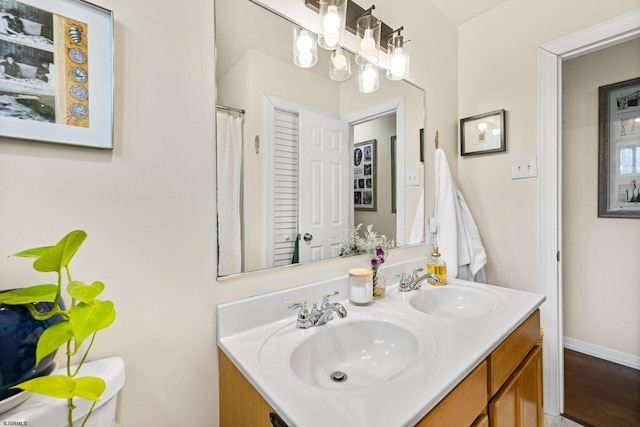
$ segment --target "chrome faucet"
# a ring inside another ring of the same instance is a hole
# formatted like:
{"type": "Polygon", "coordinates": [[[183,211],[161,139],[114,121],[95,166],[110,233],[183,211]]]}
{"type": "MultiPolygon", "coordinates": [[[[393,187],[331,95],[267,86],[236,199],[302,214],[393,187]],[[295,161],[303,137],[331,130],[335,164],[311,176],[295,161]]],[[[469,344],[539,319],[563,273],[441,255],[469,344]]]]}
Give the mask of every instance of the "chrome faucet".
{"type": "Polygon", "coordinates": [[[339,318],[343,318],[347,316],[346,308],[341,303],[329,303],[329,297],[339,294],[337,290],[333,292],[323,296],[323,300],[320,308],[317,307],[317,303],[314,302],[311,312],[307,309],[305,300],[298,303],[293,303],[288,306],[289,309],[295,309],[300,308],[297,319],[296,326],[298,328],[305,329],[314,326],[320,326],[325,324],[329,321],[333,319],[334,312],[339,318]]]}
{"type": "Polygon", "coordinates": [[[441,281],[437,275],[430,273],[426,273],[419,276],[418,273],[424,270],[420,268],[412,271],[411,275],[407,276],[405,273],[401,273],[399,277],[400,277],[399,290],[402,292],[407,292],[412,290],[416,290],[420,288],[423,281],[429,279],[436,283],[441,283],[441,281]]]}

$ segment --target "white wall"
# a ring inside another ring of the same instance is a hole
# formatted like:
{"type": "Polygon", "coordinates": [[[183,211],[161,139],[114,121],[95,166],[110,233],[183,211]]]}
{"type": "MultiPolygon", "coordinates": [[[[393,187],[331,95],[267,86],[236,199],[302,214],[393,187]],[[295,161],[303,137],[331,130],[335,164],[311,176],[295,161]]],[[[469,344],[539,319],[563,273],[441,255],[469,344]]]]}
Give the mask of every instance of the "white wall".
{"type": "Polygon", "coordinates": [[[597,218],[598,194],[598,87],[640,76],[640,38],[623,44],[564,62],[563,72],[565,104],[563,126],[563,185],[562,192],[564,259],[563,283],[564,289],[564,321],[565,337],[635,356],[640,358],[640,312],[637,305],[640,300],[640,237],[640,219],[597,218]]]}
{"type": "Polygon", "coordinates": [[[538,121],[538,63],[537,50],[538,46],[640,7],[639,0],[622,0],[614,2],[567,0],[560,2],[552,0],[510,0],[493,10],[459,26],[459,118],[504,108],[507,112],[507,151],[504,153],[458,158],[459,184],[479,227],[488,254],[487,277],[489,282],[535,292],[538,288],[538,231],[537,179],[511,180],[511,159],[536,155],[538,151],[537,135],[538,121]]]}
{"type": "MultiPolygon", "coordinates": [[[[126,359],[127,381],[119,403],[118,416],[123,426],[216,426],[218,422],[218,382],[215,331],[215,306],[224,302],[340,275],[364,262],[361,258],[331,260],[229,278],[216,283],[216,263],[214,134],[214,30],[213,1],[195,0],[189,2],[94,0],[97,4],[115,11],[115,150],[107,151],[23,141],[0,137],[0,289],[39,283],[44,279],[30,271],[28,260],[5,257],[22,249],[54,243],[71,229],[84,228],[90,236],[72,264],[74,276],[82,280],[103,280],[107,286],[105,297],[114,300],[118,314],[115,325],[98,335],[91,358],[119,355],[126,359]]],[[[426,1],[400,0],[377,5],[381,16],[394,25],[404,25],[414,44],[411,80],[427,90],[427,136],[440,129],[441,141],[455,140],[457,103],[456,70],[456,30],[426,1]]],[[[426,246],[393,250],[387,262],[392,263],[428,254],[426,246]]],[[[427,158],[433,158],[433,148],[428,145],[427,158]]]]}

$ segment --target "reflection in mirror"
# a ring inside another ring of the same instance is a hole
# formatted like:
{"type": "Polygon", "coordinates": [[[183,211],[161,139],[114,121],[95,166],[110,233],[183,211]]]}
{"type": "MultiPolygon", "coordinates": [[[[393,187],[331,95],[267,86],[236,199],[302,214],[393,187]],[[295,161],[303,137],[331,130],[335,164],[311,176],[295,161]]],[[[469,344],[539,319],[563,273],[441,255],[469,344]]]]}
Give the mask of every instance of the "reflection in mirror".
{"type": "Polygon", "coordinates": [[[381,69],[380,88],[374,93],[362,94],[358,87],[358,68],[351,53],[347,53],[353,72],[347,81],[337,82],[329,78],[330,51],[318,48],[318,63],[313,68],[303,69],[293,65],[292,42],[294,24],[249,0],[216,0],[217,141],[218,275],[223,276],[338,256],[339,248],[336,238],[358,223],[373,224],[373,229],[402,245],[424,242],[424,167],[420,160],[420,129],[424,127],[424,91],[405,81],[389,81],[381,69]],[[356,152],[359,143],[374,141],[364,158],[356,165],[356,152]]]}

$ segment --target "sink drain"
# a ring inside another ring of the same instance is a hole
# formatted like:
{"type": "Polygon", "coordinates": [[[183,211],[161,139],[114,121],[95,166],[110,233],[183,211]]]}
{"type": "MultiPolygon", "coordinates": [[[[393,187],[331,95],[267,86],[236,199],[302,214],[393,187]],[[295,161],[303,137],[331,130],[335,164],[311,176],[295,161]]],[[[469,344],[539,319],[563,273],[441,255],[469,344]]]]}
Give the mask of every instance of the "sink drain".
{"type": "Polygon", "coordinates": [[[341,383],[346,381],[348,377],[347,374],[341,371],[334,371],[330,376],[331,380],[338,383],[341,383]]]}

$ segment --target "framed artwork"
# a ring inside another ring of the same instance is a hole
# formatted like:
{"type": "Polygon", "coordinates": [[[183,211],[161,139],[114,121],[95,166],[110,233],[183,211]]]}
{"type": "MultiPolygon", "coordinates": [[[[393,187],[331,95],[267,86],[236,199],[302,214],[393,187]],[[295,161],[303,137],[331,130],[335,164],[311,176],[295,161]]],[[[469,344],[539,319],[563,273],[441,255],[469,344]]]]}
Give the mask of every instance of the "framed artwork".
{"type": "Polygon", "coordinates": [[[420,148],[420,162],[424,163],[424,128],[421,128],[419,133],[420,137],[419,142],[420,140],[419,150],[420,148]]]}
{"type": "Polygon", "coordinates": [[[504,109],[465,118],[460,120],[461,152],[461,156],[499,152],[506,151],[505,117],[506,113],[504,109]]]}
{"type": "Polygon", "coordinates": [[[376,167],[376,147],[377,139],[367,141],[354,144],[354,209],[364,211],[376,211],[376,176],[377,172],[376,167]]]}
{"type": "Polygon", "coordinates": [[[640,218],[640,77],[621,82],[599,87],[599,158],[598,181],[598,217],[640,218]]]}
{"type": "Polygon", "coordinates": [[[108,149],[113,147],[113,12],[80,0],[0,0],[0,135],[15,138],[108,149]]]}
{"type": "Polygon", "coordinates": [[[397,136],[390,136],[391,161],[391,204],[392,202],[391,211],[393,213],[397,213],[396,202],[396,144],[397,136]]]}

